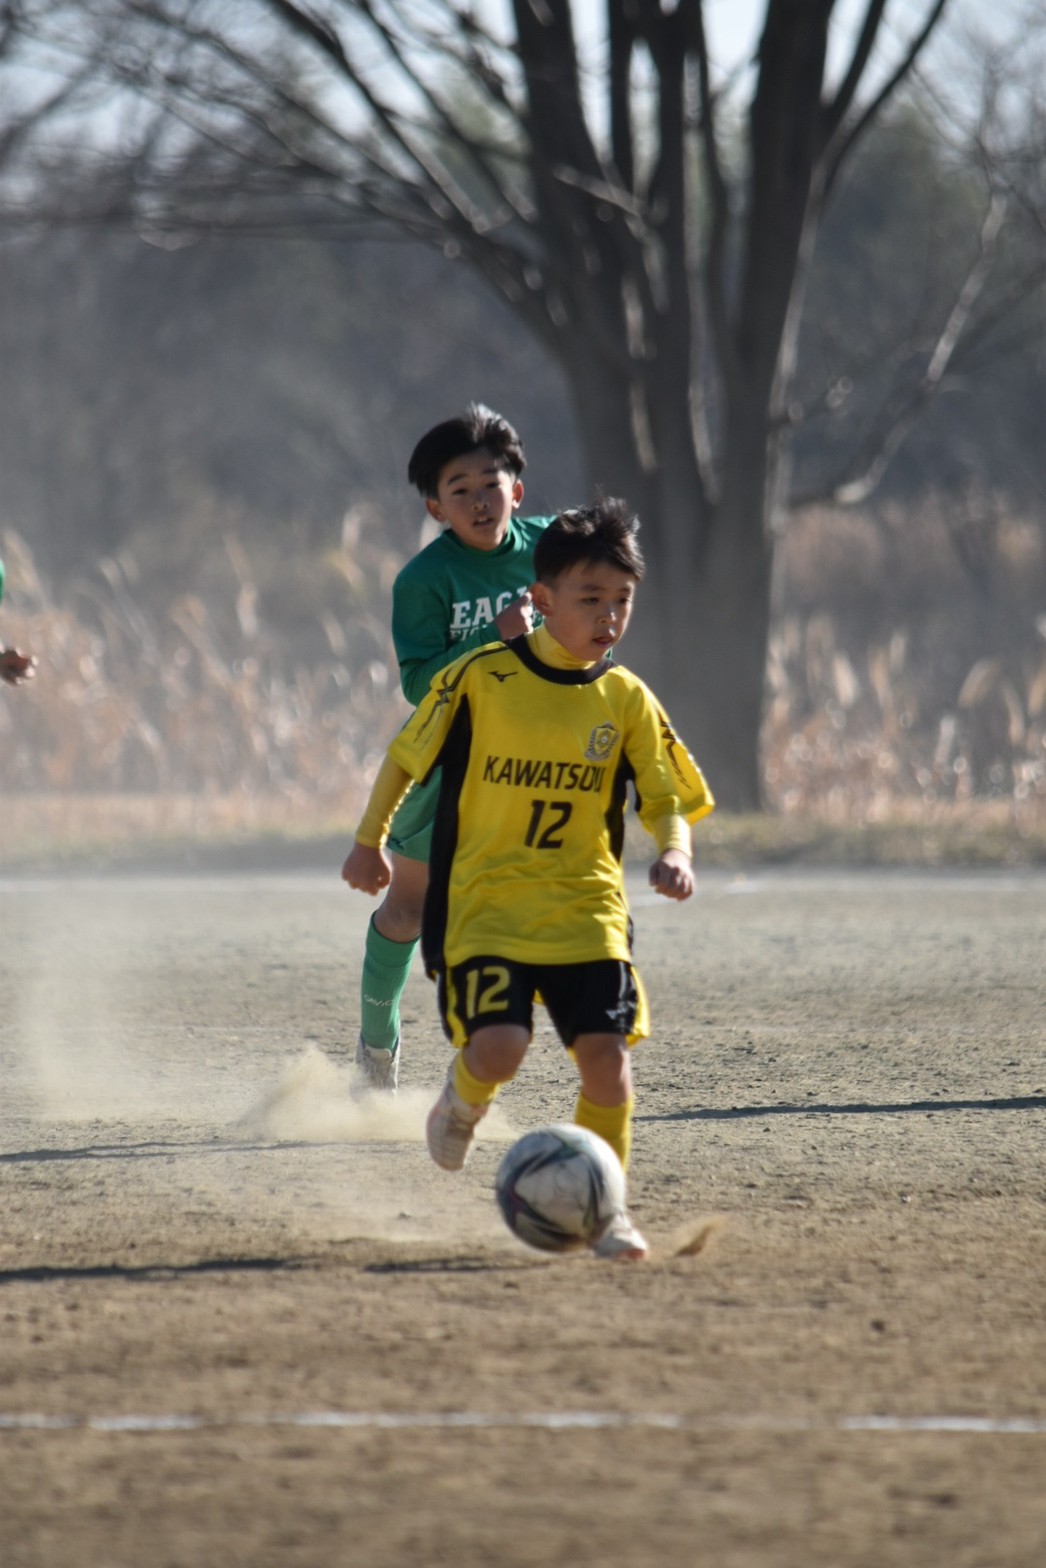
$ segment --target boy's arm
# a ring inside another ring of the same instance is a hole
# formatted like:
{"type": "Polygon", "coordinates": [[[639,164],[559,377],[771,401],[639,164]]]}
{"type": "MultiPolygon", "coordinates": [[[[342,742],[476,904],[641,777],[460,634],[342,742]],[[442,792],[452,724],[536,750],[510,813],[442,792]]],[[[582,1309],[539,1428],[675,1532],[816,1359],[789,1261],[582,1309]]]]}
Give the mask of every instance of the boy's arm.
{"type": "MultiPolygon", "coordinates": [[[[633,767],[639,814],[644,826],[664,849],[669,843],[659,825],[664,818],[680,817],[686,829],[713,811],[716,802],[699,766],[677,735],[657,700],[643,682],[633,677],[626,715],[626,750],[633,767]]],[[[689,848],[689,832],[684,843],[689,848]]]]}
{"type": "Polygon", "coordinates": [[[690,897],[694,889],[690,825],[714,810],[714,799],[699,767],[678,737],[650,690],[637,681],[630,696],[628,752],[634,768],[638,810],[644,826],[655,840],[660,856],[650,869],[649,882],[657,893],[681,901],[690,897]]]}
{"type": "Polygon", "coordinates": [[[649,882],[656,892],[680,902],[692,896],[694,884],[690,827],[684,816],[670,813],[656,818],[648,825],[660,852],[658,860],[650,867],[649,882]]]}
{"type": "Polygon", "coordinates": [[[393,816],[411,782],[411,775],[387,754],[381,765],[356,833],[354,846],[342,867],[342,878],[352,887],[374,895],[387,886],[391,878],[391,866],[384,848],[393,816]]]}
{"type": "Polygon", "coordinates": [[[446,676],[434,682],[428,694],[395,737],[380,767],[356,833],[356,843],[343,865],[342,876],[351,886],[372,894],[387,886],[391,878],[391,866],[385,847],[392,819],[412,780],[425,781],[439,762],[444,743],[458,711],[458,702],[467,680],[446,676]]]}

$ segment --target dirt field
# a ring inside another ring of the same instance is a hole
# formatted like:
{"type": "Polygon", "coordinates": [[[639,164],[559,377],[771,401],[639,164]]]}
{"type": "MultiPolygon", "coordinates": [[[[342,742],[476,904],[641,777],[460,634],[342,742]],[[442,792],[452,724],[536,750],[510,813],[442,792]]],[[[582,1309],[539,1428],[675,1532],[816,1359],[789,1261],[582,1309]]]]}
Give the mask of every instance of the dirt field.
{"type": "Polygon", "coordinates": [[[654,1005],[656,1037],[637,1052],[638,1113],[631,1187],[634,1213],[655,1244],[654,1261],[637,1267],[528,1254],[503,1231],[489,1191],[505,1138],[571,1112],[574,1071],[545,1027],[464,1174],[446,1177],[427,1161],[421,1127],[447,1060],[429,985],[417,974],[408,993],[404,1088],[394,1105],[359,1109],[346,1094],[358,969],[369,902],[343,888],[330,876],[11,879],[2,885],[0,1165],[0,1563],[6,1568],[427,1568],[431,1565],[784,1568],[1042,1568],[1046,1548],[1046,873],[708,874],[687,907],[635,895],[639,958],[654,1005]],[[707,1216],[721,1221],[704,1253],[672,1254],[707,1216]]]}

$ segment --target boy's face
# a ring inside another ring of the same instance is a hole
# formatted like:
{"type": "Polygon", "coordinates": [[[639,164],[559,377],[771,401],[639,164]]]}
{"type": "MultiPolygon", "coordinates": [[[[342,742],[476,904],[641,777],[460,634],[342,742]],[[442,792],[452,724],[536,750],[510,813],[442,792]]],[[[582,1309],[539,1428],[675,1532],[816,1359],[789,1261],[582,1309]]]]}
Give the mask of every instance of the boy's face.
{"type": "Polygon", "coordinates": [[[588,662],[598,661],[623,637],[630,619],[637,582],[629,573],[607,563],[582,561],[569,568],[552,584],[536,583],[532,590],[533,605],[542,616],[551,635],[575,658],[588,662]]]}
{"type": "Polygon", "coordinates": [[[523,485],[488,450],[480,449],[448,462],[439,475],[436,498],[426,499],[427,510],[436,520],[445,525],[465,544],[475,549],[489,551],[496,549],[505,539],[512,513],[523,499],[523,485]]]}

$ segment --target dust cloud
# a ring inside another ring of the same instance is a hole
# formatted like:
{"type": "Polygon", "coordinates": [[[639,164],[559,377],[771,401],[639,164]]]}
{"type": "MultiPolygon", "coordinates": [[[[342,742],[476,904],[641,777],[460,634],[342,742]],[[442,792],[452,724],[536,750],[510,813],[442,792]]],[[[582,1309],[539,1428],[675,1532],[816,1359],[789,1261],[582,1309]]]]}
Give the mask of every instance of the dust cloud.
{"type": "MultiPolygon", "coordinates": [[[[319,1142],[424,1142],[424,1123],[435,1097],[430,1089],[401,1089],[397,1095],[369,1092],[354,1094],[353,1074],[312,1045],[290,1062],[277,1084],[258,1098],[243,1115],[237,1127],[246,1135],[284,1141],[319,1142]]],[[[478,1134],[488,1140],[507,1141],[516,1134],[496,1104],[478,1134]]]]}

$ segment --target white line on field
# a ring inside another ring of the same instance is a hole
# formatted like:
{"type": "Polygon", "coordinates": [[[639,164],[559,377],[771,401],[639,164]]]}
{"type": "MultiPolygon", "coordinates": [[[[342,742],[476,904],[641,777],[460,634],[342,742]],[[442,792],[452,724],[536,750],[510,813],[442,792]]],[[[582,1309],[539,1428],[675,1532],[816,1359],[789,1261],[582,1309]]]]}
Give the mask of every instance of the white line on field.
{"type": "Polygon", "coordinates": [[[35,1413],[0,1414],[0,1432],[90,1431],[116,1434],[216,1430],[224,1428],[439,1429],[539,1428],[544,1430],[613,1429],[645,1428],[678,1431],[707,1431],[939,1433],[1046,1435],[1046,1419],[1018,1417],[934,1416],[901,1417],[884,1415],[843,1416],[821,1420],[767,1416],[690,1418],[672,1414],[577,1411],[513,1413],[447,1412],[304,1411],[206,1416],[175,1413],[82,1416],[35,1413]]]}

